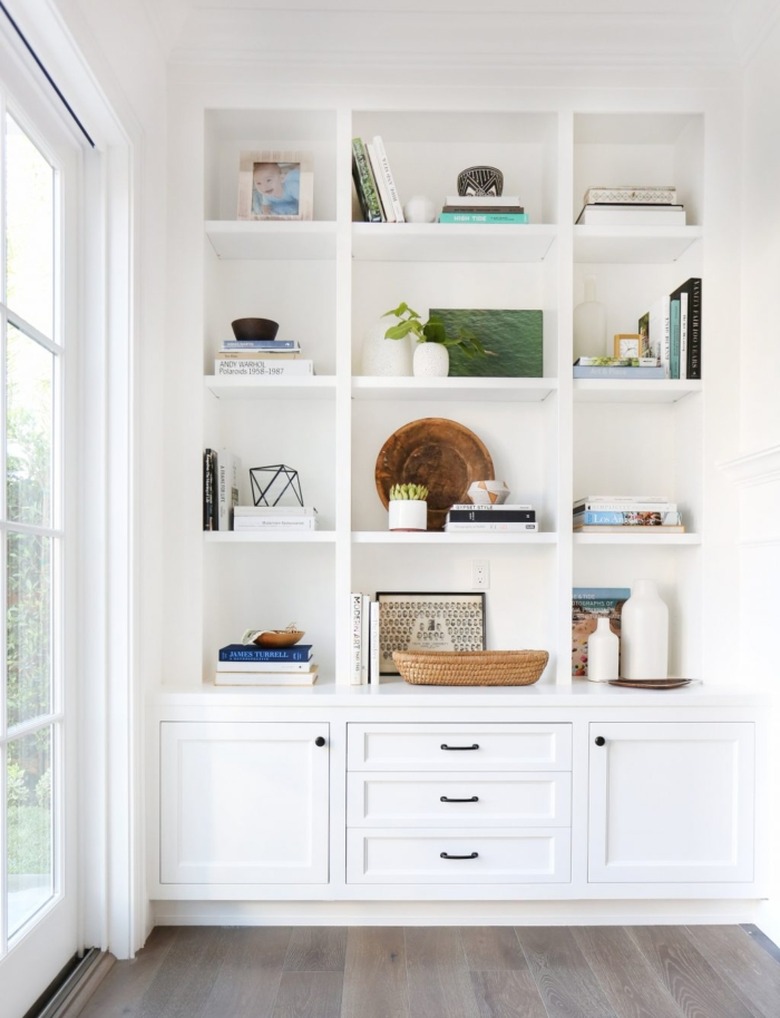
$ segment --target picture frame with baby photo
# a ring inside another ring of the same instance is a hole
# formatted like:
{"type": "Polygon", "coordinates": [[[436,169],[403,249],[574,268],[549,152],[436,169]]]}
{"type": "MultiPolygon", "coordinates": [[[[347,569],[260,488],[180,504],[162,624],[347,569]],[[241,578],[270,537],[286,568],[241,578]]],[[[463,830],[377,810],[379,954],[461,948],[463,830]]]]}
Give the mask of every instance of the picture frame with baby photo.
{"type": "Polygon", "coordinates": [[[237,216],[239,220],[311,220],[313,216],[313,172],[311,154],[302,152],[274,150],[241,151],[239,164],[238,203],[237,216]]]}

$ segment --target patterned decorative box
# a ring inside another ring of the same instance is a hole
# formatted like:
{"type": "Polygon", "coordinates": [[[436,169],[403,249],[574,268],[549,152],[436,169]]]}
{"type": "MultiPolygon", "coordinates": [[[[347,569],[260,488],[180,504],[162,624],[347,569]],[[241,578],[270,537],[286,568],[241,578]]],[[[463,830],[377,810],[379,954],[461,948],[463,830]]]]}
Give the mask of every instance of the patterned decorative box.
{"type": "Polygon", "coordinates": [[[613,203],[673,204],[677,204],[676,188],[672,186],[633,185],[634,186],[592,187],[586,190],[584,197],[584,204],[613,203]]]}

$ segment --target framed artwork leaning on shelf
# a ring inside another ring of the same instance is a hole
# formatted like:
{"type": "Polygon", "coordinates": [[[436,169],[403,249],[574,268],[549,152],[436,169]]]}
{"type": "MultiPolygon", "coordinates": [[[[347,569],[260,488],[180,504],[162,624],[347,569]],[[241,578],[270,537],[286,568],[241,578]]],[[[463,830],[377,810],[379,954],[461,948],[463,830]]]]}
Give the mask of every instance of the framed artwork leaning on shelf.
{"type": "Polygon", "coordinates": [[[477,592],[457,593],[448,592],[426,593],[377,592],[376,599],[379,605],[379,647],[380,675],[399,674],[392,657],[393,651],[472,651],[485,649],[485,594],[477,592]]]}
{"type": "Polygon", "coordinates": [[[311,220],[313,216],[313,180],[312,157],[307,153],[273,150],[241,151],[239,163],[238,202],[237,216],[239,220],[311,220]]]}

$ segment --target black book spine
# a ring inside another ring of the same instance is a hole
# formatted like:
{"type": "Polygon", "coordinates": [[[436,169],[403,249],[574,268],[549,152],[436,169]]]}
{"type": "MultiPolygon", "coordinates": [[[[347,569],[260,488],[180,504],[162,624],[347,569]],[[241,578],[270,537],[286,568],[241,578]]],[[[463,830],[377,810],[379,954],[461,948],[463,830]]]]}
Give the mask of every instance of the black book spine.
{"type": "Polygon", "coordinates": [[[536,522],[536,513],[535,509],[527,510],[509,510],[451,509],[447,517],[450,522],[478,522],[501,523],[515,522],[528,523],[536,522]]]}

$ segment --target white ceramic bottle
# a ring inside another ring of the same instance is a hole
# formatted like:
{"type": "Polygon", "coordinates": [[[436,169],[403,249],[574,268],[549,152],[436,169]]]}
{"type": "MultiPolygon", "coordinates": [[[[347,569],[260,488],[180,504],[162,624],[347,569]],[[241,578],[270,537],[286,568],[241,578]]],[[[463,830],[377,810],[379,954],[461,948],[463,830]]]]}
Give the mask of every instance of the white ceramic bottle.
{"type": "Polygon", "coordinates": [[[596,630],[589,635],[587,645],[587,677],[589,681],[606,682],[618,678],[619,646],[620,642],[616,634],[611,631],[609,617],[598,617],[596,630]]]}
{"type": "Polygon", "coordinates": [[[592,277],[586,277],[584,282],[585,292],[585,300],[573,309],[573,333],[574,359],[584,356],[595,357],[610,356],[607,346],[606,307],[596,299],[596,280],[592,277]]]}
{"type": "Polygon", "coordinates": [[[625,679],[662,679],[668,677],[668,644],[669,614],[667,606],[660,596],[655,582],[647,579],[633,581],[630,597],[623,606],[621,617],[621,677],[625,679]]]}

